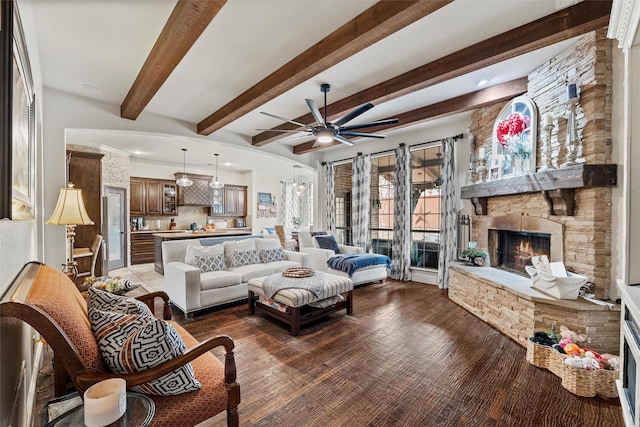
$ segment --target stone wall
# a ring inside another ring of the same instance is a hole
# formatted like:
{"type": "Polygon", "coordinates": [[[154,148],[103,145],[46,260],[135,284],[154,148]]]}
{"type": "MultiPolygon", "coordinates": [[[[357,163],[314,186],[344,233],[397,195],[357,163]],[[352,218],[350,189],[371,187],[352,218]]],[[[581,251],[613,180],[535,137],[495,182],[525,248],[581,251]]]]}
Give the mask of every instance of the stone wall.
{"type": "MultiPolygon", "coordinates": [[[[583,141],[583,155],[587,164],[611,164],[611,145],[612,41],[606,38],[606,29],[601,29],[581,37],[568,49],[535,69],[529,76],[528,95],[535,103],[538,109],[538,129],[537,166],[541,165],[540,150],[542,143],[542,119],[548,112],[554,116],[554,126],[551,138],[551,164],[556,168],[567,160],[565,147],[567,126],[566,88],[568,83],[576,83],[579,89],[579,104],[577,110],[578,137],[583,141]]],[[[554,220],[564,225],[565,256],[563,260],[569,270],[588,277],[593,283],[592,290],[600,300],[608,298],[611,281],[611,189],[604,187],[575,189],[575,216],[551,216],[541,193],[530,193],[489,198],[486,216],[498,216],[513,212],[521,212],[526,214],[554,220]]],[[[491,152],[493,125],[505,102],[488,107],[479,109],[472,116],[472,131],[476,138],[476,150],[482,147],[491,152]]],[[[475,215],[473,219],[473,240],[480,240],[478,236],[480,226],[486,217],[475,215]]],[[[508,185],[507,177],[504,185],[508,185]]]]}

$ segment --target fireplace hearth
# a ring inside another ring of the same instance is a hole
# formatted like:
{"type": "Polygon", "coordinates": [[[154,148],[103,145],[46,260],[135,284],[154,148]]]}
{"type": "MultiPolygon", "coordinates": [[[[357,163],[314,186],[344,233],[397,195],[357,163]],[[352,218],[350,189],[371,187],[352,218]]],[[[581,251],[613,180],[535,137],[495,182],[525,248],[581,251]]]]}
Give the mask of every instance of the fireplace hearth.
{"type": "Polygon", "coordinates": [[[532,264],[531,260],[533,256],[545,255],[550,258],[551,252],[551,234],[546,233],[515,230],[505,230],[493,229],[488,231],[488,248],[490,257],[491,266],[528,277],[525,267],[532,264]]]}

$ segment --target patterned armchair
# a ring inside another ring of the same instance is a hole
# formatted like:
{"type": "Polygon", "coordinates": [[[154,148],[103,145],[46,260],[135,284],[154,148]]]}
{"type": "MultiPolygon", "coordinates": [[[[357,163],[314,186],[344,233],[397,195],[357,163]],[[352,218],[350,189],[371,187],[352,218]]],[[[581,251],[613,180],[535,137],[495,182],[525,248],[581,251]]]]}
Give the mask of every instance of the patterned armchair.
{"type": "MultiPolygon", "coordinates": [[[[227,336],[216,336],[199,343],[190,334],[177,324],[171,323],[183,340],[188,349],[185,353],[149,369],[129,374],[113,374],[106,368],[88,318],[86,301],[69,278],[60,271],[39,263],[33,262],[25,265],[0,301],[0,317],[18,318],[29,324],[40,333],[54,351],[55,389],[57,397],[66,393],[67,377],[81,394],[90,386],[105,379],[117,377],[125,379],[128,388],[146,383],[163,376],[190,362],[196,377],[203,386],[200,390],[169,396],[149,396],[154,400],[156,409],[153,421],[153,426],[192,426],[226,410],[228,426],[239,425],[238,408],[240,401],[240,387],[236,380],[236,370],[234,358],[234,342],[227,336]],[[220,362],[209,350],[219,346],[225,347],[225,363],[220,362]]],[[[171,316],[168,296],[163,292],[157,292],[138,297],[153,311],[155,298],[161,298],[164,302],[163,319],[168,320],[171,316]]]]}

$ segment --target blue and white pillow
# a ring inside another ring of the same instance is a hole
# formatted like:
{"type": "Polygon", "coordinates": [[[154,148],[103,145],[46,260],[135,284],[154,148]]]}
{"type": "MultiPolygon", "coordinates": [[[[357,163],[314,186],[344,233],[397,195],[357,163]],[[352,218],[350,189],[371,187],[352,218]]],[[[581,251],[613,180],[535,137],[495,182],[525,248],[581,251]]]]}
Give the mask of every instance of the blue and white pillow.
{"type": "Polygon", "coordinates": [[[259,256],[262,263],[266,263],[285,260],[286,259],[286,255],[283,249],[281,247],[273,249],[259,249],[259,256]]]}
{"type": "Polygon", "coordinates": [[[333,250],[336,254],[340,254],[340,249],[338,244],[333,235],[316,235],[314,238],[320,248],[325,249],[333,250]]]}
{"type": "Polygon", "coordinates": [[[231,267],[239,267],[247,265],[255,264],[259,264],[260,262],[258,251],[257,249],[251,249],[244,251],[233,251],[231,262],[231,267]]]}
{"type": "Polygon", "coordinates": [[[226,267],[225,262],[224,255],[220,254],[221,255],[207,256],[201,256],[195,255],[194,266],[200,269],[202,273],[208,272],[225,270],[226,267]]]}
{"type": "MultiPolygon", "coordinates": [[[[156,318],[91,309],[89,315],[92,330],[96,338],[102,356],[105,363],[113,373],[120,374],[134,373],[146,370],[172,359],[186,352],[186,345],[174,327],[167,322],[156,318]]],[[[201,389],[201,384],[196,378],[191,364],[187,363],[168,374],[144,384],[132,388],[133,390],[152,395],[175,395],[201,389]]]]}

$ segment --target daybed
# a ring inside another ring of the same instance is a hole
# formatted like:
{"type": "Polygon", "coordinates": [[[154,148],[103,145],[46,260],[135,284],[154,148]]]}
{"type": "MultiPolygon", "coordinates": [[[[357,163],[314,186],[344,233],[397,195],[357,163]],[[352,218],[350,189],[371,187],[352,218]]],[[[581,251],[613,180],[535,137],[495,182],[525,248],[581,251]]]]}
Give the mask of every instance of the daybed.
{"type": "MultiPolygon", "coordinates": [[[[236,368],[234,358],[234,344],[230,336],[218,335],[199,343],[183,328],[172,322],[168,322],[176,331],[188,348],[184,353],[155,366],[147,360],[151,368],[123,374],[112,373],[107,367],[101,348],[92,331],[87,310],[87,303],[73,282],[61,271],[32,261],[24,266],[0,301],[0,317],[17,318],[29,324],[41,334],[54,353],[55,391],[57,397],[67,393],[67,376],[81,395],[88,387],[102,380],[118,377],[125,379],[128,388],[154,381],[190,363],[196,378],[202,386],[199,390],[175,395],[150,396],[155,402],[154,426],[192,426],[226,410],[228,426],[239,425],[238,408],[240,401],[240,387],[236,380],[236,368]],[[221,346],[225,348],[225,360],[223,365],[209,350],[221,346]]],[[[162,322],[152,317],[155,298],[164,300],[163,317],[170,320],[171,314],[167,296],[163,291],[137,297],[151,310],[149,321],[162,322]]]]}
{"type": "MultiPolygon", "coordinates": [[[[379,264],[359,269],[352,274],[339,270],[328,267],[327,262],[330,258],[336,255],[336,248],[332,249],[326,249],[320,247],[319,239],[322,239],[323,234],[317,234],[313,235],[308,232],[302,232],[298,234],[299,247],[300,252],[310,254],[309,265],[316,270],[349,277],[353,282],[354,286],[377,281],[383,282],[387,276],[387,264],[379,264]]],[[[342,244],[336,244],[340,254],[364,254],[363,248],[342,244]]]]}
{"type": "Polygon", "coordinates": [[[296,252],[282,250],[278,239],[263,239],[259,237],[239,240],[227,240],[220,244],[208,246],[203,245],[204,240],[186,240],[166,241],[162,243],[165,289],[172,303],[188,316],[199,310],[228,303],[247,299],[247,282],[253,278],[266,276],[290,267],[307,266],[308,255],[296,252]],[[202,265],[198,266],[196,257],[214,261],[224,257],[223,265],[217,265],[208,272],[202,265]],[[271,262],[269,256],[276,254],[277,260],[271,262]]]}

